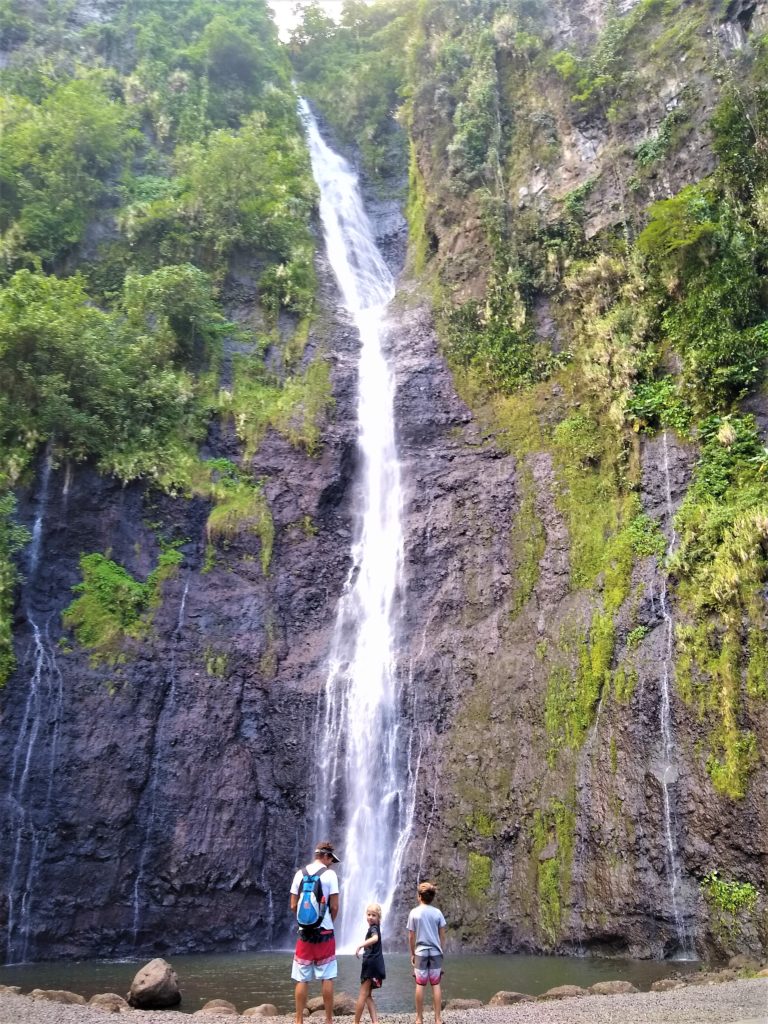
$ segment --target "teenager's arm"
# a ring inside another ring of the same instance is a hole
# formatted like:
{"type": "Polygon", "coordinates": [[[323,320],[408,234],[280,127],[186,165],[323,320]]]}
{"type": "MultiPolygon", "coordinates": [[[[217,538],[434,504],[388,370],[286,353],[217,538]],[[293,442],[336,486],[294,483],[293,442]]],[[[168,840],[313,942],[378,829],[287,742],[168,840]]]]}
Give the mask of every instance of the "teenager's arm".
{"type": "Polygon", "coordinates": [[[445,939],[446,933],[446,928],[446,926],[439,927],[439,939],[441,948],[444,952],[445,939]]]}
{"type": "Polygon", "coordinates": [[[415,931],[409,930],[407,932],[408,938],[410,955],[412,962],[415,958],[415,931]]]}
{"type": "Polygon", "coordinates": [[[290,908],[291,912],[295,913],[297,909],[298,905],[298,895],[291,892],[290,897],[290,908]]]}
{"type": "Polygon", "coordinates": [[[339,893],[334,893],[329,896],[329,908],[332,920],[335,921],[338,913],[339,905],[339,893]]]}

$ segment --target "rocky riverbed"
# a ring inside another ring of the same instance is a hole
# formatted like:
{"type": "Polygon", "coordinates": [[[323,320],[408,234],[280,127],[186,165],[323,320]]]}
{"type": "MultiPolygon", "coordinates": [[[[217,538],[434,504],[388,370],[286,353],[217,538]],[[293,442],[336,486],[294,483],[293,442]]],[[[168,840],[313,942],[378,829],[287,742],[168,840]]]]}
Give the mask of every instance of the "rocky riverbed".
{"type": "MultiPolygon", "coordinates": [[[[670,991],[607,996],[590,995],[553,1001],[540,1000],[508,1006],[485,1006],[475,1009],[443,1011],[444,1024],[762,1024],[768,1024],[768,977],[714,984],[690,985],[670,991]]],[[[0,994],[0,1024],[93,1024],[104,1021],[104,1011],[93,1007],[68,1005],[11,994],[0,994]]],[[[173,1011],[151,1011],[129,1010],[128,1014],[139,1024],[183,1024],[193,1019],[216,1021],[245,1021],[257,1018],[199,1012],[191,1016],[173,1011]]],[[[382,1015],[381,1024],[415,1024],[414,1014],[382,1015]]],[[[269,1017],[271,1024],[291,1024],[292,1016],[269,1017]]],[[[425,1017],[428,1024],[433,1017],[429,1012],[425,1017]]]]}

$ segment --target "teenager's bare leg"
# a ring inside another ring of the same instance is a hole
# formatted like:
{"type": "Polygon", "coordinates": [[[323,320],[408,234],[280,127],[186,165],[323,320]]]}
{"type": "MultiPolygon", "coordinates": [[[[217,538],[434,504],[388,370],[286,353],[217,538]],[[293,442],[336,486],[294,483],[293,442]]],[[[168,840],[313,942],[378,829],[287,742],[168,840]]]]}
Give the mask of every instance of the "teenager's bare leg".
{"type": "Polygon", "coordinates": [[[308,987],[308,983],[304,982],[297,982],[295,989],[295,997],[296,1019],[297,1024],[304,1024],[304,1011],[307,1001],[308,987]]]}
{"type": "Polygon", "coordinates": [[[426,986],[418,985],[417,983],[415,993],[416,1024],[423,1024],[424,991],[426,986]]]}
{"type": "Polygon", "coordinates": [[[371,980],[366,980],[361,983],[359,994],[355,1006],[355,1015],[354,1020],[355,1024],[360,1024],[364,1008],[370,998],[371,980]]]}
{"type": "Polygon", "coordinates": [[[371,1020],[371,1024],[378,1024],[378,1017],[376,1007],[373,999],[372,994],[369,994],[366,1000],[366,1006],[368,1010],[371,1020]]]}
{"type": "Polygon", "coordinates": [[[333,1024],[334,983],[333,979],[322,980],[322,995],[325,1013],[326,1024],[333,1024]]]}
{"type": "Polygon", "coordinates": [[[435,1018],[435,1024],[441,1024],[442,999],[441,992],[441,986],[439,982],[438,984],[432,986],[432,993],[435,1018]]]}

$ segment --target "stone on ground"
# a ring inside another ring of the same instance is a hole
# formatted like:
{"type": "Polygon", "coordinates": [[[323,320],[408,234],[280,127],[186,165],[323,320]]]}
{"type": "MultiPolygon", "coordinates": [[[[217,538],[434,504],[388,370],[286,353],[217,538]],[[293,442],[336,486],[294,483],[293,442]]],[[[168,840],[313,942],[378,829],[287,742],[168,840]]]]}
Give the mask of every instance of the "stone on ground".
{"type": "Polygon", "coordinates": [[[651,987],[651,991],[656,992],[661,992],[674,991],[680,989],[685,988],[686,984],[682,981],[671,978],[665,978],[652,983],[651,987]]]}
{"type": "Polygon", "coordinates": [[[83,996],[66,990],[49,990],[35,989],[29,994],[31,999],[42,1000],[73,1005],[85,1005],[87,1001],[83,996]]]}
{"type": "Polygon", "coordinates": [[[213,999],[204,1004],[202,1008],[196,1013],[224,1016],[237,1016],[238,1014],[236,1006],[228,1000],[220,999],[213,999]]]}
{"type": "Polygon", "coordinates": [[[728,967],[732,969],[739,970],[758,971],[762,965],[754,958],[746,954],[738,954],[729,958],[728,967]]]}
{"type": "Polygon", "coordinates": [[[265,1003],[247,1009],[240,1015],[244,1017],[264,1017],[277,1016],[279,1012],[277,1007],[273,1004],[265,1003]]]}
{"type": "MultiPolygon", "coordinates": [[[[334,1016],[345,1015],[354,1015],[355,1009],[355,1000],[345,992],[334,993],[333,1012],[334,1016]]],[[[307,1004],[307,1008],[311,1014],[323,1010],[323,1000],[321,996],[310,999],[307,1004]]]]}
{"type": "Polygon", "coordinates": [[[16,995],[21,994],[21,986],[16,986],[0,985],[0,994],[7,994],[16,995]]]}
{"type": "Polygon", "coordinates": [[[540,1000],[550,1000],[563,999],[587,995],[587,991],[582,987],[574,985],[562,985],[551,988],[537,997],[540,1000]]]}
{"type": "Polygon", "coordinates": [[[502,990],[493,995],[489,1001],[489,1005],[494,1006],[503,1006],[512,1005],[522,1002],[532,1002],[536,1000],[533,996],[513,991],[506,991],[502,990]]]}
{"type": "Polygon", "coordinates": [[[469,1010],[482,1008],[484,1004],[481,1000],[475,999],[451,999],[446,1003],[445,1008],[446,1011],[455,1010],[469,1010]]]}
{"type": "Polygon", "coordinates": [[[127,998],[129,1004],[133,1007],[143,1009],[161,1009],[177,1005],[182,1001],[176,973],[168,962],[161,958],[155,958],[144,966],[136,975],[131,985],[127,998]]]}
{"type": "Polygon", "coordinates": [[[103,993],[92,996],[89,1001],[89,1005],[94,1006],[106,1012],[119,1013],[129,1009],[129,1005],[125,999],[116,993],[103,993]]]}
{"type": "Polygon", "coordinates": [[[625,980],[614,980],[594,983],[589,989],[591,993],[599,995],[632,994],[639,991],[634,985],[625,980]]]}

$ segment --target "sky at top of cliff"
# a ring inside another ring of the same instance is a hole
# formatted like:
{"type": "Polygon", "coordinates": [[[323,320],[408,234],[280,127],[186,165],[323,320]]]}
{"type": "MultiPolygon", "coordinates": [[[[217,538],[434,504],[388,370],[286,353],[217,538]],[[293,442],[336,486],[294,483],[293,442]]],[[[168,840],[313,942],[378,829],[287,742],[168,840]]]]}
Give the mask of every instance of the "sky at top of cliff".
{"type": "MultiPolygon", "coordinates": [[[[284,42],[288,41],[293,30],[301,20],[301,9],[310,0],[267,0],[272,12],[272,16],[277,26],[280,39],[284,42]]],[[[319,0],[319,4],[330,18],[338,22],[341,16],[344,0],[319,0]]]]}

